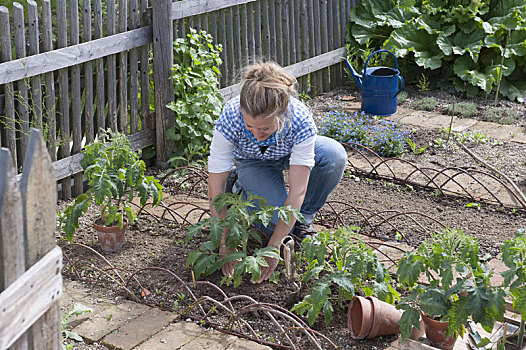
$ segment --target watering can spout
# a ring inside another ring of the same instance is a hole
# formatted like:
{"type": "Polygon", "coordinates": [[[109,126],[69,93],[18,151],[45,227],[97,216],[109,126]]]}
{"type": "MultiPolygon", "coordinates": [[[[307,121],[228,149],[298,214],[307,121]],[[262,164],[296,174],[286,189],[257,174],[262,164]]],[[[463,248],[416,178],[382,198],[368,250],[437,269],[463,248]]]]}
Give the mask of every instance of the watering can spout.
{"type": "Polygon", "coordinates": [[[358,74],[353,68],[349,61],[346,59],[345,58],[345,62],[351,73],[359,89],[361,90],[362,86],[362,75],[358,74]]]}

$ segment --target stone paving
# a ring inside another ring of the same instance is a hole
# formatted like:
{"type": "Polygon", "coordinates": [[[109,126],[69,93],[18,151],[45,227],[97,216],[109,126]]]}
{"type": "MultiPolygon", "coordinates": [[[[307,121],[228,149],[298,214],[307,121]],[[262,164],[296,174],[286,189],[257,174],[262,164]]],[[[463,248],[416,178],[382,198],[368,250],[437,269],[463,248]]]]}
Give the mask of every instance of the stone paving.
{"type": "MultiPolygon", "coordinates": [[[[89,344],[102,344],[112,349],[131,349],[150,350],[179,349],[183,350],[200,349],[225,350],[262,350],[271,348],[251,341],[201,327],[195,323],[179,320],[175,314],[118,298],[113,300],[94,294],[91,289],[76,281],[65,281],[62,308],[68,311],[76,301],[93,309],[92,313],[70,318],[68,324],[89,344]]],[[[470,119],[455,119],[452,128],[454,132],[476,131],[481,132],[490,138],[526,144],[525,129],[511,126],[499,126],[493,123],[481,122],[470,119]]],[[[449,126],[450,116],[438,116],[422,111],[411,111],[400,108],[398,113],[388,119],[397,120],[404,124],[433,129],[449,126]]],[[[168,197],[164,200],[177,213],[177,217],[171,217],[159,207],[154,214],[176,221],[186,221],[193,222],[198,220],[202,212],[195,210],[196,206],[203,208],[209,203],[205,201],[198,201],[193,205],[182,205],[178,197],[168,197]]],[[[401,258],[401,251],[383,246],[381,250],[388,256],[396,261],[401,258]]],[[[391,168],[403,174],[413,170],[400,164],[390,164],[391,168]]],[[[492,260],[489,265],[497,271],[495,278],[499,278],[498,273],[503,267],[499,260],[492,260]]],[[[352,111],[360,109],[360,103],[347,103],[345,109],[352,111]]],[[[353,165],[366,168],[371,164],[352,159],[353,165]]],[[[458,341],[454,349],[466,349],[465,341],[458,341]]],[[[393,263],[384,256],[383,260],[391,270],[393,263]]],[[[364,237],[372,244],[380,244],[374,238],[364,237]]],[[[397,340],[388,349],[400,348],[397,340]]],[[[409,248],[399,244],[402,251],[409,248]]]]}

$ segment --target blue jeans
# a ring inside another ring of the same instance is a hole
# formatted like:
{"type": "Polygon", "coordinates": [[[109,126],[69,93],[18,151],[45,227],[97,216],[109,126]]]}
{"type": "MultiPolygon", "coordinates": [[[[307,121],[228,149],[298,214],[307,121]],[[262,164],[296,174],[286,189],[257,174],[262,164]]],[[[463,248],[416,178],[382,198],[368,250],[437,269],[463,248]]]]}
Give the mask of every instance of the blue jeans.
{"type": "MultiPolygon", "coordinates": [[[[307,224],[312,222],[317,212],[325,203],[328,196],[340,181],[347,163],[347,154],[343,146],[335,140],[322,136],[317,136],[315,146],[315,164],[310,173],[309,181],[304,201],[300,211],[303,215],[307,224]]],[[[240,160],[237,164],[238,184],[246,195],[246,191],[264,198],[271,206],[283,206],[288,195],[282,170],[288,170],[290,166],[289,161],[290,155],[277,160],[240,160]]],[[[273,226],[269,225],[268,227],[258,226],[265,234],[269,235],[273,234],[273,226]]],[[[279,220],[275,212],[271,223],[275,226],[279,220]]]]}

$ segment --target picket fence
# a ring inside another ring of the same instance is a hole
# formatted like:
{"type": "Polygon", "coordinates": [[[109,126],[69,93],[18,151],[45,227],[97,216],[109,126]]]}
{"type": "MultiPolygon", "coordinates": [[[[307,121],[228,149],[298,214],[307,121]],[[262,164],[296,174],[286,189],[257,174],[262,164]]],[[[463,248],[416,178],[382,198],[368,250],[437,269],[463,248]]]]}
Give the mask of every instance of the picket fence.
{"type": "Polygon", "coordinates": [[[48,151],[41,133],[32,128],[24,161],[24,169],[19,183],[17,179],[13,158],[8,149],[0,148],[0,350],[9,349],[61,349],[61,334],[60,301],[62,293],[62,252],[55,242],[56,211],[57,195],[55,174],[48,151]]]}
{"type": "Polygon", "coordinates": [[[165,161],[171,156],[171,144],[165,133],[174,123],[173,112],[165,107],[173,98],[173,87],[169,79],[173,61],[173,39],[187,34],[190,27],[208,31],[223,48],[220,80],[226,100],[237,93],[236,78],[240,68],[255,57],[271,59],[288,68],[299,79],[301,91],[323,92],[342,85],[342,61],[346,54],[344,38],[350,10],[356,0],[179,0],[27,0],[27,6],[14,2],[12,8],[0,7],[0,145],[10,150],[15,168],[23,167],[31,127],[41,129],[51,157],[56,177],[62,184],[62,199],[80,194],[83,190],[79,153],[84,144],[92,141],[100,129],[109,128],[127,133],[135,150],[156,145],[157,161],[165,161]]]}

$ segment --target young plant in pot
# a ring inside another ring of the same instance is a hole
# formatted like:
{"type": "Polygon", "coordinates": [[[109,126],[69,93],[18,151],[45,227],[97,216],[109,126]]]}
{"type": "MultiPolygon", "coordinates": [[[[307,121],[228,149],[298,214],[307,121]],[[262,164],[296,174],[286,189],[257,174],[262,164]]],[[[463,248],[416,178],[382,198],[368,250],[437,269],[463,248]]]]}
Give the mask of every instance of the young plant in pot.
{"type": "Polygon", "coordinates": [[[495,320],[502,321],[505,307],[504,289],[490,285],[491,272],[487,270],[481,259],[477,240],[457,229],[447,228],[440,232],[431,234],[430,238],[423,241],[415,251],[406,252],[398,265],[397,274],[400,285],[409,289],[409,294],[403,298],[397,307],[403,311],[400,324],[403,342],[409,337],[412,327],[418,327],[421,316],[425,324],[426,336],[434,346],[443,349],[452,349],[458,335],[463,335],[465,330],[464,326],[470,317],[488,332],[492,330],[495,320]]]}
{"type": "Polygon", "coordinates": [[[519,313],[521,318],[519,330],[517,334],[506,336],[501,345],[507,349],[522,349],[526,345],[525,336],[526,310],[526,228],[522,228],[517,231],[514,237],[505,241],[502,247],[502,260],[508,269],[500,274],[504,277],[504,285],[512,299],[513,309],[519,313]]]}
{"type": "Polygon", "coordinates": [[[400,331],[397,322],[400,317],[400,313],[392,304],[399,298],[399,293],[392,286],[393,281],[387,269],[374,252],[372,248],[362,241],[358,235],[359,228],[353,227],[345,227],[332,231],[323,231],[303,241],[298,256],[299,264],[306,267],[301,279],[304,284],[312,283],[312,291],[293,307],[292,311],[300,315],[306,315],[311,326],[322,313],[326,324],[330,322],[336,307],[341,308],[348,304],[348,323],[351,336],[356,339],[371,338],[382,335],[395,334],[400,331]],[[379,296],[377,300],[373,295],[379,296]]]}
{"type": "Polygon", "coordinates": [[[126,226],[135,221],[136,215],[132,208],[132,201],[136,196],[140,198],[140,205],[144,206],[150,198],[153,206],[159,204],[162,197],[162,187],[157,179],[152,176],[145,175],[146,167],[144,161],[140,160],[138,153],[133,150],[126,135],[109,130],[100,134],[95,141],[85,146],[81,153],[83,157],[81,163],[89,187],[86,192],[78,196],[75,200],[59,217],[67,239],[71,242],[75,232],[79,227],[79,218],[87,212],[89,206],[92,201],[96,204],[100,211],[94,226],[103,250],[109,252],[119,250],[123,243],[126,226]]]}

